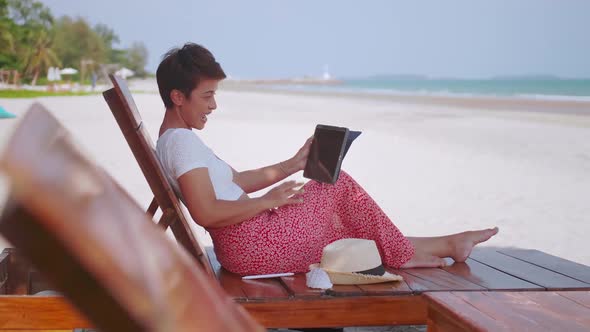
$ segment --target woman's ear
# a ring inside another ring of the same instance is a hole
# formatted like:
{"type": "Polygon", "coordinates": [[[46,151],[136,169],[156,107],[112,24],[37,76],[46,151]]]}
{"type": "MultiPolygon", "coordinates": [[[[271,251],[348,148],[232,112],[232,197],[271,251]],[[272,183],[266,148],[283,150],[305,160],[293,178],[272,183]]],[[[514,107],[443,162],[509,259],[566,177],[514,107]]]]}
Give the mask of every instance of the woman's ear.
{"type": "Polygon", "coordinates": [[[172,89],[170,93],[170,96],[171,100],[175,106],[182,106],[184,102],[185,98],[184,94],[180,91],[176,89],[172,89]]]}

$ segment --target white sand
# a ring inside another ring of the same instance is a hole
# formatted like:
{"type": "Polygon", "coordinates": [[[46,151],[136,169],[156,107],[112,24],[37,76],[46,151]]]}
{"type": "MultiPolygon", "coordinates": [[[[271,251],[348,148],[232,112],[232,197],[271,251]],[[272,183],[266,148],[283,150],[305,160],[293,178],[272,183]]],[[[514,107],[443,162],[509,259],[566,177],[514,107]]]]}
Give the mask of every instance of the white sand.
{"type": "MultiPolygon", "coordinates": [[[[238,170],[258,167],[290,157],[312,133],[316,123],[339,125],[363,131],[345,159],[344,167],[375,199],[405,234],[415,236],[430,236],[499,225],[500,233],[488,245],[533,248],[585,264],[590,264],[590,203],[590,116],[563,115],[548,113],[501,111],[462,108],[431,105],[400,104],[391,100],[278,93],[222,90],[218,95],[219,109],[210,116],[207,129],[199,134],[220,156],[238,170]]],[[[84,97],[55,97],[38,99],[58,117],[91,156],[108,170],[144,207],[151,199],[149,188],[101,95],[84,97]]],[[[158,94],[136,93],[134,97],[151,134],[155,140],[163,109],[158,94]]],[[[28,99],[0,99],[0,104],[13,114],[22,115],[33,101],[28,99]]],[[[4,144],[16,120],[0,120],[0,148],[4,144]]],[[[6,192],[6,178],[0,181],[0,195],[6,192]]]]}
{"type": "MultiPolygon", "coordinates": [[[[590,116],[561,115],[549,112],[540,113],[523,111],[488,110],[484,101],[479,109],[431,105],[401,104],[387,98],[342,97],[244,91],[220,91],[218,98],[219,109],[209,118],[206,131],[199,133],[217,154],[239,170],[258,167],[290,157],[312,133],[316,123],[339,125],[363,131],[345,159],[344,167],[370,193],[405,234],[416,236],[431,236],[499,225],[501,232],[486,245],[533,248],[585,264],[590,264],[590,203],[590,116]]],[[[90,155],[122,184],[141,205],[147,207],[152,195],[102,96],[84,97],[55,97],[38,99],[58,117],[90,155]]],[[[136,93],[134,97],[152,136],[156,138],[163,110],[158,94],[136,93]]],[[[25,99],[0,99],[0,105],[21,116],[33,101],[25,99]]],[[[17,120],[0,120],[0,150],[5,143],[17,120]]],[[[424,331],[423,327],[400,328],[350,328],[345,331],[424,331]]],[[[0,198],[7,193],[7,180],[0,175],[0,198]]],[[[153,85],[136,85],[136,90],[153,90],[153,85]]],[[[206,244],[211,242],[202,230],[198,235],[206,244]]],[[[300,173],[293,178],[303,179],[300,173]]],[[[0,248],[6,246],[0,239],[0,248]]]]}

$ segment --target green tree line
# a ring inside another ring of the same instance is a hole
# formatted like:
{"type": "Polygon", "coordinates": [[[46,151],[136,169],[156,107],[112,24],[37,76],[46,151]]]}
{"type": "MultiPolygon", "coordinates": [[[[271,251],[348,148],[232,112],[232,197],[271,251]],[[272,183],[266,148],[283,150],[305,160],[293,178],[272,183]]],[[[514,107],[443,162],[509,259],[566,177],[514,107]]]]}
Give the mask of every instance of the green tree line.
{"type": "Polygon", "coordinates": [[[116,48],[115,45],[119,43],[119,37],[111,28],[103,24],[90,25],[84,18],[64,16],[56,19],[51,13],[50,9],[39,2],[34,0],[0,0],[0,69],[17,69],[24,79],[34,85],[40,77],[45,77],[48,67],[72,67],[80,70],[82,74],[88,77],[90,72],[98,70],[100,64],[119,64],[133,70],[138,77],[147,75],[145,68],[148,54],[147,49],[142,42],[135,42],[127,49],[116,48]]]}

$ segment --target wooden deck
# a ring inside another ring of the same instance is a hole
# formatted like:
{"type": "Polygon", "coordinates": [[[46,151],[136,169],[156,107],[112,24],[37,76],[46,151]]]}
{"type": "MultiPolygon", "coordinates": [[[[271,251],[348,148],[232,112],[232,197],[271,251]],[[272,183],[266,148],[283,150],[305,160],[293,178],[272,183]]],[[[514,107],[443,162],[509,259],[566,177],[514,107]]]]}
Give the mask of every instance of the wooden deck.
{"type": "Polygon", "coordinates": [[[428,332],[482,331],[560,331],[575,332],[590,331],[590,292],[586,291],[538,292],[444,292],[430,293],[425,296],[429,306],[428,313],[428,332]]]}
{"type": "MultiPolygon", "coordinates": [[[[456,263],[443,268],[419,268],[398,270],[390,268],[390,272],[404,276],[404,281],[367,285],[336,285],[331,289],[325,291],[306,288],[304,274],[296,274],[295,276],[260,280],[242,280],[239,276],[223,270],[216,261],[212,262],[217,275],[226,292],[239,302],[254,302],[261,298],[265,301],[272,299],[279,301],[296,298],[304,298],[352,296],[401,295],[417,295],[423,292],[438,291],[547,291],[590,290],[590,267],[547,254],[538,250],[483,248],[476,248],[466,263],[456,263]]],[[[214,257],[212,251],[208,249],[209,257],[214,257]]]]}
{"type": "MultiPolygon", "coordinates": [[[[226,271],[215,261],[212,249],[208,248],[214,270],[223,289],[249,312],[259,322],[267,327],[338,327],[344,326],[426,324],[428,320],[428,303],[423,293],[440,294],[450,294],[456,292],[479,293],[566,292],[585,291],[590,293],[590,267],[570,261],[535,250],[487,248],[477,248],[466,263],[457,263],[441,269],[422,269],[390,270],[405,277],[403,282],[353,286],[337,286],[325,291],[306,288],[304,273],[289,277],[260,280],[242,280],[239,276],[226,271]]],[[[5,251],[0,257],[0,289],[4,295],[0,296],[0,329],[47,326],[64,328],[89,327],[86,319],[75,310],[68,301],[56,296],[40,297],[21,296],[45,289],[49,286],[35,271],[27,272],[24,264],[13,251],[5,251]],[[56,317],[60,317],[60,322],[55,321],[56,317]]]]}
{"type": "Polygon", "coordinates": [[[398,270],[393,269],[389,271],[404,276],[404,281],[391,283],[351,286],[336,285],[331,289],[323,291],[308,288],[305,283],[305,274],[298,274],[294,276],[262,280],[242,280],[239,276],[222,269],[216,260],[212,248],[208,248],[208,254],[219,281],[226,292],[244,307],[264,325],[273,327],[298,326],[305,322],[301,327],[316,326],[321,321],[321,326],[343,326],[342,316],[358,325],[362,323],[373,325],[427,324],[427,304],[421,296],[424,292],[446,292],[455,291],[484,292],[575,291],[579,290],[590,291],[590,267],[536,250],[483,247],[475,249],[470,258],[464,263],[456,263],[444,268],[422,268],[398,270]],[[397,310],[397,315],[386,314],[390,310],[397,310]],[[333,310],[327,312],[325,308],[328,303],[333,310]],[[381,311],[382,315],[375,315],[375,311],[381,311]],[[406,315],[399,315],[400,310],[406,315]]]}

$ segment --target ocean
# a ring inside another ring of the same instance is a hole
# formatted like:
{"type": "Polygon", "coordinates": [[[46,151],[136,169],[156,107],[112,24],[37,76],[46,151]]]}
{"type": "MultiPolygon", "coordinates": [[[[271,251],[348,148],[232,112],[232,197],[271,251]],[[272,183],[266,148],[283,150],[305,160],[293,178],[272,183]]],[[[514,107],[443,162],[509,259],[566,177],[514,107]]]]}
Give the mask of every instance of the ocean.
{"type": "MultiPolygon", "coordinates": [[[[330,84],[300,84],[290,85],[287,89],[303,90],[377,93],[382,94],[417,95],[434,95],[472,97],[508,97],[542,99],[559,100],[579,100],[590,101],[590,79],[561,79],[557,78],[523,79],[404,79],[378,78],[368,78],[366,79],[346,79],[330,84]]],[[[275,87],[285,88],[285,85],[275,87]]]]}

